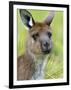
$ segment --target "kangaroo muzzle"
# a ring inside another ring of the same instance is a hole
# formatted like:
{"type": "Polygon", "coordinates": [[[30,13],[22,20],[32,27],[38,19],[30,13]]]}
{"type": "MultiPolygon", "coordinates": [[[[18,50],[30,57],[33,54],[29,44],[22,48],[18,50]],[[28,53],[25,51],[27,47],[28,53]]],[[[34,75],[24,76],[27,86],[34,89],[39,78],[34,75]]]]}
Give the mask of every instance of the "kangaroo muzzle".
{"type": "Polygon", "coordinates": [[[46,54],[50,53],[50,52],[52,48],[52,38],[50,38],[47,34],[46,36],[46,32],[45,34],[41,35],[40,40],[41,49],[44,54],[46,54]]]}

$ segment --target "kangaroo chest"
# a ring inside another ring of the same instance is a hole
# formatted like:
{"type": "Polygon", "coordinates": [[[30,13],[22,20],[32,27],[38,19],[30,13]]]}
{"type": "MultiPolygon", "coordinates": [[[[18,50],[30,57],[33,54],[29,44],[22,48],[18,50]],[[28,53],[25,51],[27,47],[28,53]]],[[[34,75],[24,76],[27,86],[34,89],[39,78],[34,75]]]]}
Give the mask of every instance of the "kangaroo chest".
{"type": "Polygon", "coordinates": [[[44,79],[44,69],[47,62],[47,59],[41,58],[40,58],[36,60],[35,58],[35,69],[34,73],[32,77],[32,80],[36,80],[37,78],[37,80],[44,79]]]}

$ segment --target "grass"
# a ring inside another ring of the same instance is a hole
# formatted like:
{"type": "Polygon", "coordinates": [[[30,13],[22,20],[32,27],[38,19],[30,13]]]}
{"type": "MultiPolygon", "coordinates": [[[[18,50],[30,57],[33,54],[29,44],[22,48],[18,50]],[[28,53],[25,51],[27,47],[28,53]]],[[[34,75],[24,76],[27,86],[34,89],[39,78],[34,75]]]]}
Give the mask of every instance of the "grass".
{"type": "MultiPolygon", "coordinates": [[[[52,35],[53,39],[53,49],[51,53],[52,54],[50,54],[46,57],[48,57],[48,62],[45,68],[45,77],[43,78],[48,79],[53,79],[62,78],[63,76],[63,12],[56,11],[54,19],[51,25],[52,29],[52,31],[53,37],[52,35]]],[[[25,47],[25,45],[27,30],[26,31],[25,27],[22,22],[20,18],[19,11],[17,13],[17,18],[18,32],[18,43],[17,41],[18,48],[17,46],[18,52],[18,56],[22,54],[23,52],[24,54],[25,49],[24,45],[25,47]]],[[[46,16],[47,16],[48,12],[46,11],[39,10],[41,11],[35,10],[29,10],[32,14],[32,15],[36,21],[43,21],[46,16]]]]}

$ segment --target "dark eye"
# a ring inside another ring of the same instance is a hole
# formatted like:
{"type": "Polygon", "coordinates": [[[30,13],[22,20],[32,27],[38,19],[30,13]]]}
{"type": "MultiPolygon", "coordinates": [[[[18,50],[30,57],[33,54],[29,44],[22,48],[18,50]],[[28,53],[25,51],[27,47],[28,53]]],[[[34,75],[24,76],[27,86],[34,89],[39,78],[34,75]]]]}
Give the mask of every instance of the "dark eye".
{"type": "Polygon", "coordinates": [[[34,34],[32,36],[35,41],[39,35],[38,33],[34,34]]]}
{"type": "Polygon", "coordinates": [[[48,34],[49,38],[51,38],[52,34],[51,32],[46,33],[48,34]]]}

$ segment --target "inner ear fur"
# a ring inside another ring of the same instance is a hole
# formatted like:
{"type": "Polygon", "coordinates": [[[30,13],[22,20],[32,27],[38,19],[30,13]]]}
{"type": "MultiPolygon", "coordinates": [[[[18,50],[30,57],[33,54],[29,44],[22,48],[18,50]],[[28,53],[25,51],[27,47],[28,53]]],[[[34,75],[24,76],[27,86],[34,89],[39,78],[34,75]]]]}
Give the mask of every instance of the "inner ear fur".
{"type": "Polygon", "coordinates": [[[55,11],[48,11],[48,16],[45,18],[44,23],[47,23],[45,24],[50,25],[51,24],[55,14],[55,11]]]}
{"type": "Polygon", "coordinates": [[[31,28],[35,23],[35,22],[31,14],[28,10],[24,9],[21,9],[19,10],[21,19],[24,25],[25,25],[29,28],[31,28]]]}

